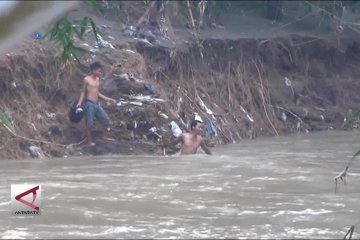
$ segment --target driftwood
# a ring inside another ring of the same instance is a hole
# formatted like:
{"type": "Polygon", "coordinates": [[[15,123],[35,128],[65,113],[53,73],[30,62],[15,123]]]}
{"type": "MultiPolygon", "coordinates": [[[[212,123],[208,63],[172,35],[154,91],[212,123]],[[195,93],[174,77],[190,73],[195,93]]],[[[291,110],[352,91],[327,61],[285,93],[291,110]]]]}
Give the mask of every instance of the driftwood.
{"type": "Polygon", "coordinates": [[[354,225],[350,227],[350,228],[345,235],[343,239],[346,240],[344,239],[349,239],[350,240],[352,237],[355,227],[354,225]]]}
{"type": "Polygon", "coordinates": [[[341,172],[334,178],[335,182],[335,195],[337,192],[338,188],[338,184],[341,180],[346,186],[346,178],[348,170],[350,166],[350,165],[355,158],[359,155],[360,155],[360,150],[358,150],[352,157],[349,161],[348,163],[342,172],[341,172]]]}

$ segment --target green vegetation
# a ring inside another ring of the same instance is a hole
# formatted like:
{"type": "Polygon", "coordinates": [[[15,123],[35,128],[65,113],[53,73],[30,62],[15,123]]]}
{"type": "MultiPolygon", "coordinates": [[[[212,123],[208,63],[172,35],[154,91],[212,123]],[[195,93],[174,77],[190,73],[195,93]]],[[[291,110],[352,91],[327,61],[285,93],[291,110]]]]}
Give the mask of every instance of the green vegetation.
{"type": "MultiPolygon", "coordinates": [[[[62,57],[64,61],[75,60],[79,63],[78,54],[82,52],[86,52],[87,50],[83,48],[74,45],[75,36],[82,40],[85,32],[89,28],[91,28],[94,35],[98,44],[99,44],[99,35],[101,36],[99,29],[96,25],[92,18],[86,16],[80,20],[69,20],[66,14],[50,25],[45,35],[44,36],[60,45],[63,49],[62,57]]],[[[98,1],[90,0],[86,2],[92,7],[100,12],[102,12],[101,8],[98,1]]]]}

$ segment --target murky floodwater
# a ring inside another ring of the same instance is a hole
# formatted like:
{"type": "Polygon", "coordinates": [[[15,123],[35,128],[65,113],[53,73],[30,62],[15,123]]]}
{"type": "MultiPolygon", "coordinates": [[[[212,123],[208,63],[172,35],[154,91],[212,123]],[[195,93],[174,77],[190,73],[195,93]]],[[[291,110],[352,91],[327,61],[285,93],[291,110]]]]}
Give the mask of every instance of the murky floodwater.
{"type": "Polygon", "coordinates": [[[355,161],[351,167],[347,186],[341,186],[337,195],[334,194],[334,176],[343,169],[351,155],[360,147],[360,140],[354,132],[329,132],[288,137],[260,139],[217,148],[214,156],[199,155],[188,157],[141,157],[119,156],[92,158],[12,161],[0,161],[1,177],[0,202],[0,237],[5,238],[143,238],[245,238],[342,238],[351,225],[355,225],[354,237],[359,237],[360,219],[360,159],[355,161]],[[10,184],[42,183],[42,215],[33,217],[10,216],[10,184]]]}

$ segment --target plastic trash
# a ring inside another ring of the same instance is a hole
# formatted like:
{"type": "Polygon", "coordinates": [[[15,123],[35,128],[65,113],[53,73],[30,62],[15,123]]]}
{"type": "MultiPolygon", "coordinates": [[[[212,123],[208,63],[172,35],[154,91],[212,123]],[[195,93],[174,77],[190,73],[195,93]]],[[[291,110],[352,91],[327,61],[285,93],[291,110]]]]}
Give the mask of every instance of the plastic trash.
{"type": "Polygon", "coordinates": [[[290,87],[292,85],[291,80],[286,77],[284,78],[286,86],[290,87]]]}
{"type": "Polygon", "coordinates": [[[13,81],[11,84],[11,88],[13,89],[17,87],[16,83],[13,81]]]}
{"type": "Polygon", "coordinates": [[[46,112],[46,115],[47,117],[52,119],[56,117],[56,113],[50,113],[46,112]]]}
{"type": "Polygon", "coordinates": [[[247,117],[250,122],[254,122],[253,118],[252,118],[242,106],[240,106],[240,107],[243,112],[244,113],[245,113],[247,117]]]}
{"type": "Polygon", "coordinates": [[[45,156],[41,149],[42,148],[40,148],[36,146],[30,146],[29,149],[30,153],[32,157],[41,158],[45,158],[45,156]]]}
{"type": "Polygon", "coordinates": [[[160,116],[165,119],[168,119],[169,118],[166,114],[159,111],[158,114],[160,116]]]}
{"type": "Polygon", "coordinates": [[[116,106],[120,107],[121,106],[125,106],[129,104],[129,102],[125,101],[118,101],[120,102],[116,103],[116,106]]]}
{"type": "Polygon", "coordinates": [[[181,96],[178,100],[177,105],[177,112],[180,112],[181,108],[181,104],[183,103],[183,100],[181,96]]]}
{"type": "Polygon", "coordinates": [[[44,39],[44,36],[42,34],[38,33],[34,33],[33,36],[34,39],[39,40],[44,39]]]}
{"type": "Polygon", "coordinates": [[[95,42],[95,48],[108,47],[113,48],[111,49],[115,49],[113,45],[107,41],[106,41],[98,34],[97,33],[97,37],[99,41],[100,42],[95,42]]]}
{"type": "Polygon", "coordinates": [[[149,131],[151,134],[146,135],[148,139],[152,139],[153,140],[158,141],[163,137],[158,133],[157,132],[158,129],[154,126],[155,127],[151,127],[149,130],[149,131]]]}
{"type": "Polygon", "coordinates": [[[123,31],[122,30],[124,36],[131,37],[133,37],[134,36],[136,31],[135,27],[131,26],[126,27],[123,31]]]}
{"type": "Polygon", "coordinates": [[[141,39],[136,39],[139,41],[144,43],[149,46],[153,46],[152,42],[151,44],[147,39],[145,39],[139,38],[141,39]]]}
{"type": "Polygon", "coordinates": [[[212,116],[213,114],[213,112],[207,107],[203,101],[199,96],[200,95],[196,95],[196,98],[201,108],[206,111],[206,113],[212,116]]]}
{"type": "Polygon", "coordinates": [[[129,77],[127,73],[123,73],[125,74],[121,74],[119,75],[115,74],[113,75],[120,78],[120,80],[125,81],[130,81],[129,77]]]}
{"type": "Polygon", "coordinates": [[[133,99],[143,102],[165,102],[165,100],[157,98],[152,98],[151,96],[137,95],[135,96],[130,96],[131,99],[133,99]]]}
{"type": "Polygon", "coordinates": [[[126,49],[124,50],[130,53],[134,54],[137,53],[129,49],[126,49]]]}
{"type": "Polygon", "coordinates": [[[144,84],[144,88],[151,94],[155,94],[155,86],[151,84],[144,84]]]}
{"type": "Polygon", "coordinates": [[[138,106],[142,106],[144,104],[142,102],[132,101],[128,103],[130,103],[130,104],[138,106]]]}
{"type": "Polygon", "coordinates": [[[182,133],[182,131],[178,125],[175,121],[171,121],[173,122],[170,122],[169,127],[172,132],[173,136],[175,136],[177,139],[182,133]]]}
{"type": "Polygon", "coordinates": [[[219,135],[218,134],[216,128],[214,124],[211,120],[207,119],[204,122],[204,124],[207,130],[208,131],[214,134],[215,137],[219,135]]]}
{"type": "Polygon", "coordinates": [[[290,87],[293,94],[294,94],[294,92],[291,80],[288,78],[286,77],[284,78],[286,86],[290,87]]]}

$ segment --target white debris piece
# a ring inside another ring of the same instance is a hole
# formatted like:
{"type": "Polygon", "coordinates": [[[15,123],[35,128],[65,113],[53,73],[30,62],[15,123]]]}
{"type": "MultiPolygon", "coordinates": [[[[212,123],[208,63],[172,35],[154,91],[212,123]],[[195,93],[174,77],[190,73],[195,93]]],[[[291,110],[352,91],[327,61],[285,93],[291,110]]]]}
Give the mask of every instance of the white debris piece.
{"type": "Polygon", "coordinates": [[[166,114],[161,112],[160,110],[158,113],[158,115],[165,119],[168,119],[169,118],[166,114]]]}
{"type": "Polygon", "coordinates": [[[178,125],[175,121],[171,121],[173,122],[170,122],[169,126],[172,132],[173,136],[177,137],[176,138],[180,136],[182,133],[182,131],[178,125]]]}
{"type": "Polygon", "coordinates": [[[165,102],[165,100],[157,98],[152,98],[151,96],[145,95],[137,95],[135,96],[130,96],[131,99],[133,99],[143,102],[165,102]]]}
{"type": "Polygon", "coordinates": [[[33,156],[31,157],[41,158],[45,158],[45,156],[41,149],[42,148],[40,148],[36,146],[30,146],[29,148],[30,154],[33,156]]]}
{"type": "Polygon", "coordinates": [[[116,104],[119,108],[121,106],[125,106],[129,104],[129,102],[125,101],[120,101],[116,104]]]}
{"type": "Polygon", "coordinates": [[[104,47],[109,47],[113,49],[115,49],[113,45],[107,41],[106,41],[98,34],[97,33],[98,40],[99,38],[99,43],[95,43],[95,47],[97,48],[104,47]]]}
{"type": "Polygon", "coordinates": [[[212,110],[207,107],[203,101],[199,96],[200,95],[196,94],[196,98],[198,102],[198,103],[203,110],[209,115],[211,116],[212,120],[216,121],[216,119],[212,110]]]}
{"type": "Polygon", "coordinates": [[[133,51],[129,49],[125,49],[125,51],[135,54],[136,52],[133,51]]]}
{"type": "Polygon", "coordinates": [[[253,118],[251,117],[250,116],[244,108],[240,105],[241,110],[245,113],[247,117],[250,122],[254,122],[253,118]]]}

